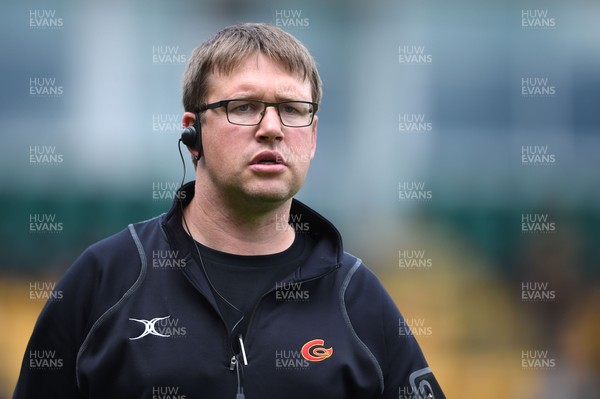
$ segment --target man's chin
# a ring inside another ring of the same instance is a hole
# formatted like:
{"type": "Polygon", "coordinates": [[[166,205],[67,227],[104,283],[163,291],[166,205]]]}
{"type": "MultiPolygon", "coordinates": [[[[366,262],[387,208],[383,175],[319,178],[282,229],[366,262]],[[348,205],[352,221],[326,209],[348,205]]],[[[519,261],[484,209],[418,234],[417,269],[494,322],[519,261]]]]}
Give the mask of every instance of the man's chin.
{"type": "Polygon", "coordinates": [[[258,187],[244,191],[244,196],[247,203],[258,206],[263,205],[272,207],[281,205],[292,198],[300,189],[291,189],[288,187],[284,188],[272,187],[258,187]]]}
{"type": "Polygon", "coordinates": [[[277,205],[285,202],[292,198],[295,193],[291,193],[289,192],[285,193],[275,192],[257,192],[249,195],[248,199],[253,202],[260,203],[277,205]]]}

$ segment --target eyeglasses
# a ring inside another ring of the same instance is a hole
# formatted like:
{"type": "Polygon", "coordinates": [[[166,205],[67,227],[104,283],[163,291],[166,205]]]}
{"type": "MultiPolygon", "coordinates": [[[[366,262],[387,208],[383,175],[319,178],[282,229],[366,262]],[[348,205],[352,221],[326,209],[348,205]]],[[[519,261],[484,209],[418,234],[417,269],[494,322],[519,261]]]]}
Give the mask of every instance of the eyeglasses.
{"type": "Polygon", "coordinates": [[[266,112],[267,107],[275,107],[283,126],[292,127],[305,127],[311,125],[318,108],[318,104],[310,102],[302,101],[266,102],[258,100],[240,99],[230,99],[200,106],[198,112],[221,107],[225,107],[228,122],[232,124],[246,126],[255,126],[260,124],[266,112]]]}

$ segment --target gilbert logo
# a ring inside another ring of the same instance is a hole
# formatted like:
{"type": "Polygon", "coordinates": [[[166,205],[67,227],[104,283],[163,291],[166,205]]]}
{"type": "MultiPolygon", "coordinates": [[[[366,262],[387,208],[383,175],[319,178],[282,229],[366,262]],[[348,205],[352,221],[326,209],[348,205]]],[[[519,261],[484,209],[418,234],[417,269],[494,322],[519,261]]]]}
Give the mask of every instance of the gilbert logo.
{"type": "Polygon", "coordinates": [[[155,325],[158,321],[166,319],[170,317],[170,316],[154,318],[152,320],[148,320],[129,318],[129,320],[135,321],[141,323],[146,327],[143,333],[137,337],[129,338],[131,340],[136,340],[144,337],[149,334],[158,336],[163,337],[170,337],[170,334],[163,334],[157,331],[155,325]]]}
{"type": "Polygon", "coordinates": [[[327,348],[324,347],[324,340],[320,339],[315,339],[310,341],[303,345],[301,352],[302,356],[308,361],[317,362],[322,361],[330,357],[333,353],[333,347],[327,348]]]}

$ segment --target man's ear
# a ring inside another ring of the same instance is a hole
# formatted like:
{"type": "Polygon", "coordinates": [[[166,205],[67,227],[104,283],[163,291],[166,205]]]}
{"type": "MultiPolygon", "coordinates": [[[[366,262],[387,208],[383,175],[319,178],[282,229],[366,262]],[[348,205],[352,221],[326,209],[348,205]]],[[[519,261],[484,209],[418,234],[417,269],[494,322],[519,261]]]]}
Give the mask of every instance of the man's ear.
{"type": "Polygon", "coordinates": [[[194,113],[190,112],[185,112],[182,117],[182,124],[184,128],[185,128],[191,125],[195,122],[196,117],[194,113]]]}
{"type": "Polygon", "coordinates": [[[313,159],[316,151],[317,131],[318,120],[318,116],[314,116],[313,124],[311,128],[312,129],[311,134],[312,138],[310,157],[311,161],[313,159]]]}

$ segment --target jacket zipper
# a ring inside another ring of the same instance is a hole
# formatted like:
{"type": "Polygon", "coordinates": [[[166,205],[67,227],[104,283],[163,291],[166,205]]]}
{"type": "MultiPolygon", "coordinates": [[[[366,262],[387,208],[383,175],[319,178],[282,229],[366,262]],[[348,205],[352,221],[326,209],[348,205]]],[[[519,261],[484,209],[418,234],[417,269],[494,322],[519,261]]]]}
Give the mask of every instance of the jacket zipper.
{"type": "Polygon", "coordinates": [[[239,364],[239,359],[234,355],[231,360],[230,369],[232,372],[235,368],[237,375],[237,386],[236,399],[245,399],[245,397],[243,385],[243,371],[241,372],[240,370],[241,368],[239,364]],[[239,375],[242,374],[242,376],[239,375]]]}

